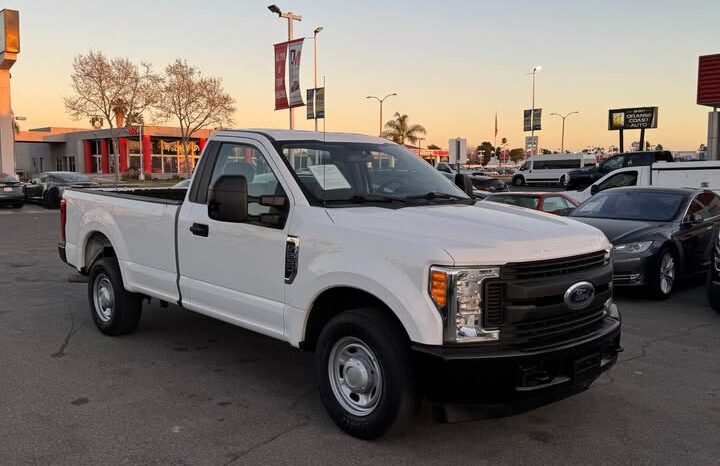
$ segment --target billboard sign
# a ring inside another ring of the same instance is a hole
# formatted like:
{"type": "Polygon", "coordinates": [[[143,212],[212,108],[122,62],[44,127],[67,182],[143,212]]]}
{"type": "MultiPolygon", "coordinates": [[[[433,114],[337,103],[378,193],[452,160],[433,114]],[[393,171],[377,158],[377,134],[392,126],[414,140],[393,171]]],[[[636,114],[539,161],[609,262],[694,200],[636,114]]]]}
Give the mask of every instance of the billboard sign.
{"type": "Polygon", "coordinates": [[[538,143],[538,136],[526,136],[525,139],[525,150],[526,154],[532,154],[537,153],[538,143]]]}
{"type": "Polygon", "coordinates": [[[709,106],[713,107],[720,106],[720,54],[716,54],[699,57],[698,74],[697,99],[697,104],[709,106]]]}
{"type": "Polygon", "coordinates": [[[646,129],[657,128],[658,107],[640,107],[636,108],[614,109],[609,110],[608,121],[608,130],[639,129],[646,129]]]}
{"type": "Polygon", "coordinates": [[[533,112],[530,108],[529,110],[524,110],[524,131],[536,131],[541,130],[541,119],[542,109],[535,109],[534,112],[534,116],[531,123],[531,115],[533,112]]]}

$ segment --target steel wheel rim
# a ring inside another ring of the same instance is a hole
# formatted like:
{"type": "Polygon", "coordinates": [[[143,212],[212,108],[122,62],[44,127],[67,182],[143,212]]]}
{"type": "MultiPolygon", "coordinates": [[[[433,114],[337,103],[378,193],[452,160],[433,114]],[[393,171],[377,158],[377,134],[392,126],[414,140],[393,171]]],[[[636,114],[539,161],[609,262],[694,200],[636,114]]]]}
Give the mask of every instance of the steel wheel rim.
{"type": "Polygon", "coordinates": [[[360,339],[353,337],[343,337],[334,344],[328,360],[328,375],[331,387],[335,398],[348,413],[360,417],[369,415],[377,408],[382,394],[383,380],[381,368],[372,350],[360,339]]]}
{"type": "Polygon", "coordinates": [[[673,256],[669,253],[665,253],[661,261],[660,270],[660,283],[661,291],[665,294],[669,294],[672,289],[674,281],[675,272],[674,267],[675,265],[673,256]]]}
{"type": "Polygon", "coordinates": [[[101,321],[106,323],[111,320],[114,308],[114,295],[112,283],[107,275],[103,274],[96,275],[93,285],[93,296],[95,312],[98,317],[101,321]]]}

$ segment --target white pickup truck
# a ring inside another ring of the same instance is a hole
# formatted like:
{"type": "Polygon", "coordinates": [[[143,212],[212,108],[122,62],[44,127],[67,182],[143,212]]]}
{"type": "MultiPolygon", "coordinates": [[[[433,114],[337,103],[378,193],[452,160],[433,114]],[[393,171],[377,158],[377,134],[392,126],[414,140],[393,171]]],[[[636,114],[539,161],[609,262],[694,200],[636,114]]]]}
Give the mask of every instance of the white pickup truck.
{"type": "Polygon", "coordinates": [[[154,298],[237,325],[315,352],[319,393],[330,416],[344,431],[361,438],[372,439],[406,423],[423,398],[438,403],[498,403],[586,387],[616,361],[620,345],[620,315],[612,300],[612,248],[604,235],[592,227],[563,218],[494,203],[474,203],[463,190],[401,146],[380,138],[349,134],[267,130],[218,131],[205,147],[188,190],[66,190],[61,204],[61,258],[88,278],[89,303],[95,324],[105,334],[118,335],[133,331],[139,323],[143,299],[154,298]]]}
{"type": "Polygon", "coordinates": [[[613,171],[593,183],[582,191],[567,191],[568,195],[582,203],[596,193],[611,188],[631,186],[654,186],[695,188],[708,189],[720,193],[720,161],[697,161],[695,162],[657,162],[649,166],[630,166],[613,171]]]}

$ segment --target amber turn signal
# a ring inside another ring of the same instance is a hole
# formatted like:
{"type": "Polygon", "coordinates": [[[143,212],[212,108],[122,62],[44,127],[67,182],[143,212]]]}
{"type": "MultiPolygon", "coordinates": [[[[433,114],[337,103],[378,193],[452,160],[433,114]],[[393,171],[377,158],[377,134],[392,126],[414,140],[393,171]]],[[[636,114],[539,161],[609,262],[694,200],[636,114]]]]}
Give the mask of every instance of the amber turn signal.
{"type": "Polygon", "coordinates": [[[431,271],[430,290],[431,297],[438,308],[442,308],[446,306],[447,302],[447,275],[445,272],[435,271],[431,271]]]}

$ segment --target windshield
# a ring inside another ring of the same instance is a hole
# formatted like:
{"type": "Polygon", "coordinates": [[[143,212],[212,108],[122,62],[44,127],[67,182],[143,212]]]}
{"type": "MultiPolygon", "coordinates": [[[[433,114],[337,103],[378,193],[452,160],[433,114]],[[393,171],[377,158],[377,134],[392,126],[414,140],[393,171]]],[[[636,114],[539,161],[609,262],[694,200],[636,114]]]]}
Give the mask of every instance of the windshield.
{"type": "Polygon", "coordinates": [[[16,178],[11,175],[10,175],[0,172],[0,182],[9,183],[19,182],[16,178]]]}
{"type": "Polygon", "coordinates": [[[674,220],[684,203],[685,195],[677,193],[638,191],[611,191],[597,194],[575,209],[570,216],[575,217],[616,219],[664,222],[674,220]]]}
{"type": "Polygon", "coordinates": [[[511,195],[502,195],[500,196],[490,196],[486,198],[487,201],[507,204],[532,209],[536,209],[540,200],[536,197],[527,196],[511,195]]]}
{"type": "Polygon", "coordinates": [[[470,202],[467,195],[428,163],[396,144],[358,143],[302,141],[298,142],[279,143],[278,150],[287,160],[310,202],[317,205],[345,203],[351,204],[378,201],[393,202],[470,202]]]}
{"type": "Polygon", "coordinates": [[[54,173],[52,176],[57,179],[64,182],[69,182],[73,183],[80,182],[93,182],[88,176],[77,173],[67,172],[65,173],[54,173]]]}

